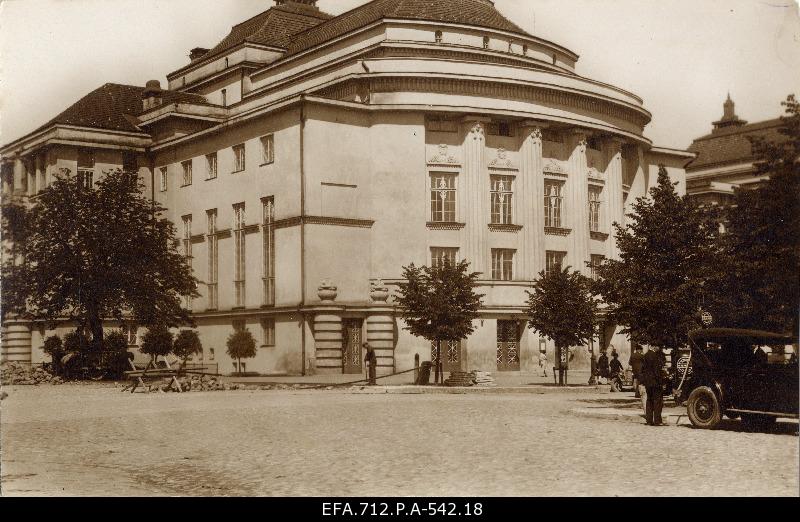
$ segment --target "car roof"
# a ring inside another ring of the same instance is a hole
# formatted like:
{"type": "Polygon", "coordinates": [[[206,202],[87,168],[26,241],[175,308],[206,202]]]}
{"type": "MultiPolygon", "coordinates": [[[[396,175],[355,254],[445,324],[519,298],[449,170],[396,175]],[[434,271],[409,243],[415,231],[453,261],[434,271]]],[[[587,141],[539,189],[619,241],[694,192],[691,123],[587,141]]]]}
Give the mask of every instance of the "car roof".
{"type": "Polygon", "coordinates": [[[721,342],[735,340],[741,340],[753,344],[790,344],[797,343],[797,338],[789,334],[784,334],[766,331],[743,329],[721,328],[709,328],[690,332],[689,336],[692,341],[707,342],[721,342]]]}

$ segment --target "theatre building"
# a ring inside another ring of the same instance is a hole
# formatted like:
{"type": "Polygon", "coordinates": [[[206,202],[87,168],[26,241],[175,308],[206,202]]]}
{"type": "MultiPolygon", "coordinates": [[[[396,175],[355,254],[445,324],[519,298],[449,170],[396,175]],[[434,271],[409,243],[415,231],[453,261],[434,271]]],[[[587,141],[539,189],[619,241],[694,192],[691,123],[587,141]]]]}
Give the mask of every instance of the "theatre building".
{"type": "MultiPolygon", "coordinates": [[[[530,34],[502,15],[490,0],[375,0],[335,17],[319,11],[314,0],[279,1],[264,12],[236,26],[216,47],[192,49],[190,61],[168,75],[166,86],[151,80],[140,86],[104,84],[39,129],[2,148],[5,196],[33,197],[64,167],[87,184],[115,167],[137,168],[150,196],[163,205],[180,231],[183,249],[200,283],[200,297],[189,301],[204,348],[201,360],[225,373],[241,370],[265,374],[362,373],[362,341],[376,347],[381,374],[412,368],[417,353],[423,361],[431,358],[431,344],[406,332],[393,298],[404,267],[465,258],[482,275],[478,292],[485,295],[474,335],[443,350],[446,369],[530,371],[541,348],[553,359],[553,345],[528,328],[523,309],[536,274],[569,265],[591,276],[593,263],[618,256],[611,223],[624,222],[626,209],[655,183],[660,163],[685,194],[685,165],[693,154],[655,146],[642,133],[652,117],[635,94],[579,75],[576,52],[530,34]],[[238,368],[225,352],[225,340],[237,328],[248,328],[258,340],[258,355],[238,368]]],[[[39,325],[10,320],[4,326],[3,357],[38,362],[45,332],[39,325]]],[[[626,361],[630,342],[608,323],[596,342],[615,346],[626,361]]],[[[572,368],[588,367],[589,347],[575,347],[572,368]]],[[[125,324],[133,346],[144,330],[125,324]]]]}

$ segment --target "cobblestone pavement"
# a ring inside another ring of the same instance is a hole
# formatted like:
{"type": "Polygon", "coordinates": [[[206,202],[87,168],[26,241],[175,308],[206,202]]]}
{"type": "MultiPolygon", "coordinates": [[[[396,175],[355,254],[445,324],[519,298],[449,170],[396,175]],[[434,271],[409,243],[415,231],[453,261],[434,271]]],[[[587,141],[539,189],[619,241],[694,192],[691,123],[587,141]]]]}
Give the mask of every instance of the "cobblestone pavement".
{"type": "Polygon", "coordinates": [[[782,425],[772,433],[746,433],[731,422],[722,430],[704,431],[684,426],[650,427],[632,422],[585,418],[567,413],[571,408],[607,405],[611,394],[361,395],[341,391],[248,391],[181,394],[124,394],[110,387],[8,387],[9,397],[1,402],[2,494],[9,496],[38,495],[159,495],[394,496],[709,495],[725,496],[798,495],[798,424],[782,425]],[[658,478],[655,482],[644,480],[643,475],[658,478]]]}

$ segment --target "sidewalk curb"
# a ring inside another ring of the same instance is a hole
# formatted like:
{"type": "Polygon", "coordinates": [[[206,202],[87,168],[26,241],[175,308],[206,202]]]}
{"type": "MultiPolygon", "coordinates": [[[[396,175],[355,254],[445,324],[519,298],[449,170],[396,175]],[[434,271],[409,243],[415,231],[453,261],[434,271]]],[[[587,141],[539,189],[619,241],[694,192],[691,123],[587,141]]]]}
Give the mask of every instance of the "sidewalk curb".
{"type": "MultiPolygon", "coordinates": [[[[566,413],[586,418],[626,421],[645,425],[643,413],[617,412],[599,412],[586,409],[569,409],[566,413]]],[[[663,423],[670,426],[685,425],[689,425],[690,422],[686,413],[670,413],[662,415],[663,423]]]]}
{"type": "Polygon", "coordinates": [[[401,385],[397,386],[359,386],[351,386],[348,393],[359,394],[538,394],[561,393],[594,393],[608,391],[607,386],[575,386],[551,387],[538,385],[520,386],[511,387],[489,386],[456,387],[438,386],[401,385]]]}

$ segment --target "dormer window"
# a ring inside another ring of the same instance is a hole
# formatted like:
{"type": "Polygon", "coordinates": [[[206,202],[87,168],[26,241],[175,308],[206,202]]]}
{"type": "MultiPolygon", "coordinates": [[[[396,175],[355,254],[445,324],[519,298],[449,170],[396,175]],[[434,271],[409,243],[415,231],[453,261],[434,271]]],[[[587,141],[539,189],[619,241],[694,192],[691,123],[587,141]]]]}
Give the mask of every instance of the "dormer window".
{"type": "Polygon", "coordinates": [[[489,49],[490,40],[488,36],[484,36],[483,41],[483,48],[485,49],[489,49]]]}
{"type": "Polygon", "coordinates": [[[528,52],[528,47],[527,45],[523,45],[522,52],[523,55],[527,56],[528,52]]]}
{"type": "Polygon", "coordinates": [[[226,70],[229,66],[229,58],[226,57],[224,61],[225,65],[226,70]]]}
{"type": "Polygon", "coordinates": [[[437,44],[441,44],[443,40],[443,34],[441,30],[437,30],[435,33],[435,41],[437,44]]]}
{"type": "Polygon", "coordinates": [[[552,61],[553,65],[557,65],[557,56],[558,55],[554,54],[552,56],[552,61]]]}
{"type": "Polygon", "coordinates": [[[513,42],[509,41],[508,44],[508,51],[509,53],[513,52],[513,42]]]}
{"type": "Polygon", "coordinates": [[[227,91],[226,89],[222,89],[221,92],[222,101],[222,105],[223,107],[227,107],[227,91]]]}

